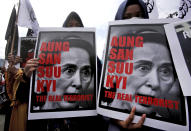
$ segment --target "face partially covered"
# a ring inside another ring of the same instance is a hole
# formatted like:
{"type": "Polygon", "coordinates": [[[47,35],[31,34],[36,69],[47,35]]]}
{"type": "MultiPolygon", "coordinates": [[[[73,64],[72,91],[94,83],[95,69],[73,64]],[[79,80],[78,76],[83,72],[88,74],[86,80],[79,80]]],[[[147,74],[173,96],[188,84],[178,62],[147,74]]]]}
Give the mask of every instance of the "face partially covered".
{"type": "Polygon", "coordinates": [[[154,109],[153,106],[142,104],[137,103],[139,102],[135,102],[135,97],[136,95],[141,96],[145,96],[155,98],[163,98],[165,95],[171,88],[174,82],[174,78],[172,62],[170,56],[168,49],[164,45],[157,43],[155,43],[145,42],[143,47],[141,48],[134,48],[134,52],[133,61],[130,61],[134,63],[133,68],[133,73],[130,75],[123,74],[127,77],[127,85],[125,90],[123,89],[118,89],[117,92],[129,94],[131,94],[133,99],[133,102],[123,101],[121,101],[121,107],[124,109],[130,109],[134,106],[136,106],[136,111],[141,113],[145,113],[148,114],[153,113],[154,109]]]}
{"type": "MultiPolygon", "coordinates": [[[[65,52],[61,54],[61,64],[55,65],[56,66],[61,66],[61,77],[59,78],[55,78],[56,80],[56,92],[53,92],[54,95],[58,95],[62,96],[67,95],[79,95],[81,94],[83,90],[87,89],[90,83],[92,75],[90,60],[90,56],[86,50],[81,48],[74,47],[70,47],[70,51],[69,52],[65,52]]],[[[54,103],[56,108],[65,108],[63,109],[70,108],[74,108],[79,106],[77,101],[66,101],[62,100],[62,101],[54,103]]]]}
{"type": "Polygon", "coordinates": [[[77,20],[73,19],[71,19],[67,24],[66,26],[69,27],[81,27],[81,25],[77,20]]]}
{"type": "Polygon", "coordinates": [[[141,8],[138,4],[132,4],[134,5],[129,5],[126,9],[123,15],[123,19],[129,19],[134,17],[143,18],[143,14],[141,8]]]}

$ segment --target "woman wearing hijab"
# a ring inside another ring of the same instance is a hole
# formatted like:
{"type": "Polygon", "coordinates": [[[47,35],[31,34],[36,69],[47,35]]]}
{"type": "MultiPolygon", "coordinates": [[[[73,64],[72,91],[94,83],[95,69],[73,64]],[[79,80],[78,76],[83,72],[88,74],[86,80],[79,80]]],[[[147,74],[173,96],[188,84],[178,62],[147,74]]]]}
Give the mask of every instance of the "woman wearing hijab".
{"type": "MultiPolygon", "coordinates": [[[[92,130],[90,131],[104,130],[104,123],[103,119],[100,118],[100,116],[97,116],[93,117],[83,117],[79,118],[61,119],[52,119],[38,120],[34,120],[26,121],[28,120],[23,121],[26,123],[22,124],[26,127],[22,130],[25,131],[59,131],[57,130],[64,131],[87,131],[92,130]],[[95,126],[98,125],[100,126],[95,126]]],[[[30,87],[30,78],[34,70],[35,71],[37,69],[38,65],[39,64],[38,59],[31,59],[29,60],[28,60],[24,68],[23,73],[23,79],[27,82],[21,82],[19,85],[19,90],[17,94],[18,96],[22,98],[22,100],[27,101],[28,101],[29,92],[29,88],[26,87],[30,87]]],[[[78,14],[74,12],[71,12],[67,18],[63,25],[63,27],[83,27],[83,24],[78,14]]],[[[98,61],[98,76],[100,76],[101,72],[101,62],[97,57],[98,61]]],[[[18,121],[16,124],[18,123],[18,125],[19,125],[21,121],[18,121]]],[[[23,114],[25,113],[24,111],[23,114]]]]}
{"type": "MultiPolygon", "coordinates": [[[[95,131],[101,130],[103,131],[107,129],[105,122],[101,117],[102,116],[93,116],[89,117],[80,117],[64,119],[59,119],[49,120],[48,126],[50,131],[55,130],[73,131],[90,131],[88,130],[95,131]],[[97,125],[99,126],[94,126],[97,125]]],[[[80,17],[76,12],[72,11],[67,17],[63,25],[63,27],[67,27],[65,28],[72,27],[81,27],[83,28],[84,26],[80,17]]],[[[100,59],[97,56],[97,66],[98,84],[100,79],[101,73],[101,67],[102,67],[100,59]]]]}
{"type": "Polygon", "coordinates": [[[115,17],[115,20],[119,20],[128,19],[136,17],[137,18],[148,19],[149,17],[147,10],[147,8],[145,4],[142,0],[126,0],[122,2],[119,7],[115,17]]]}
{"type": "Polygon", "coordinates": [[[63,27],[84,27],[82,21],[80,17],[76,12],[72,11],[67,17],[64,23],[63,22],[63,27]]]}
{"type": "MultiPolygon", "coordinates": [[[[115,16],[115,20],[121,20],[135,18],[147,19],[149,18],[146,5],[145,4],[142,0],[126,0],[121,3],[115,16]]],[[[146,117],[146,113],[145,115],[144,113],[138,122],[139,123],[132,123],[132,121],[133,121],[136,109],[137,108],[133,107],[129,116],[125,121],[111,119],[111,121],[109,125],[108,131],[113,131],[128,130],[126,129],[131,130],[131,129],[134,130],[145,130],[140,128],[142,127],[142,126],[146,117]]]]}

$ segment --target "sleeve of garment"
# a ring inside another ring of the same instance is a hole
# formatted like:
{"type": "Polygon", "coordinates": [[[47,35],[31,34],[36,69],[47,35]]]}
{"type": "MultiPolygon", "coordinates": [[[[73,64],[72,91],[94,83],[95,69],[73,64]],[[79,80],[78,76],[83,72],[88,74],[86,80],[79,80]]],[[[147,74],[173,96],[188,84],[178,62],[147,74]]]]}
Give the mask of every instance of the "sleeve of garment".
{"type": "Polygon", "coordinates": [[[112,122],[110,120],[108,127],[108,131],[120,131],[120,130],[119,126],[118,126],[112,122]]]}

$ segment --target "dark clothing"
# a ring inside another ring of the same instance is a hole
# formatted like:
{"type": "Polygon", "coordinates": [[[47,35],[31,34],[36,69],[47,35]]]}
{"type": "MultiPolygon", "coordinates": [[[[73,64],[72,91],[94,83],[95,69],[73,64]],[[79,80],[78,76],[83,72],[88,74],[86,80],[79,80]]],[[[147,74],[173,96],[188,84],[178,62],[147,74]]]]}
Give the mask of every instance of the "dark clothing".
{"type": "Polygon", "coordinates": [[[8,131],[9,129],[10,118],[11,118],[12,107],[10,107],[11,102],[7,102],[9,103],[6,105],[5,120],[4,127],[4,131],[8,131]]]}
{"type": "MultiPolygon", "coordinates": [[[[27,123],[27,131],[102,131],[107,130],[108,126],[107,125],[102,117],[103,116],[98,115],[98,116],[83,117],[71,118],[52,119],[36,120],[28,120],[27,123]]],[[[24,76],[24,79],[28,82],[24,83],[20,83],[17,94],[17,99],[21,102],[23,103],[26,102],[28,103],[29,98],[30,80],[24,76]]],[[[63,27],[67,27],[67,23],[72,19],[74,19],[78,21],[80,24],[82,28],[83,26],[83,24],[78,14],[74,12],[71,12],[69,16],[67,18],[63,25],[63,27]]],[[[99,80],[100,80],[102,64],[99,58],[97,56],[97,68],[98,82],[98,86],[99,84],[99,80]]]]}
{"type": "Polygon", "coordinates": [[[122,2],[118,9],[117,14],[116,12],[115,20],[122,20],[123,19],[124,11],[126,10],[126,6],[127,8],[132,2],[130,1],[134,1],[133,3],[135,3],[135,1],[137,2],[137,4],[139,4],[143,12],[143,18],[147,19],[148,18],[149,18],[147,10],[147,7],[143,1],[141,0],[125,0],[126,1],[122,2]]]}
{"type": "Polygon", "coordinates": [[[58,131],[56,130],[63,131],[105,131],[107,130],[107,126],[102,118],[102,116],[98,116],[94,117],[80,117],[76,118],[60,119],[54,119],[38,120],[34,120],[28,121],[28,127],[27,131],[58,131]]]}
{"type": "Polygon", "coordinates": [[[188,104],[188,108],[189,122],[189,130],[191,130],[191,96],[188,96],[187,99],[188,104]]]}
{"type": "MultiPolygon", "coordinates": [[[[28,120],[27,123],[27,131],[58,131],[56,130],[65,131],[89,131],[89,130],[93,131],[97,131],[101,130],[102,131],[107,130],[108,126],[107,125],[102,117],[103,116],[97,115],[99,116],[81,117],[74,118],[70,118],[62,119],[64,118],[58,119],[53,119],[35,120],[28,120]]],[[[17,93],[18,97],[17,97],[20,101],[25,102],[27,101],[28,102],[30,82],[31,81],[24,76],[25,78],[28,82],[24,83],[20,83],[20,85],[17,93]]],[[[98,63],[98,68],[102,67],[101,66],[100,60],[98,63]]],[[[102,70],[98,70],[98,74],[100,74],[102,70]]],[[[100,75],[98,75],[98,79],[100,79],[100,75]]]]}
{"type": "MultiPolygon", "coordinates": [[[[109,126],[108,131],[127,131],[127,129],[123,129],[123,128],[119,126],[114,123],[111,123],[109,126]]],[[[164,131],[162,130],[150,127],[144,126],[141,127],[143,128],[140,128],[132,130],[133,131],[164,131]]]]}

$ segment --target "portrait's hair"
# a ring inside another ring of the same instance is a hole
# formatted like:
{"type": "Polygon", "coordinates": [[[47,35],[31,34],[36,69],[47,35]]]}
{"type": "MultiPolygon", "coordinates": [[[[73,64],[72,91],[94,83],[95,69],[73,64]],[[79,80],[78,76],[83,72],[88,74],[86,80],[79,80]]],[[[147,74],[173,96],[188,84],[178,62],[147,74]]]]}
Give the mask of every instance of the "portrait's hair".
{"type": "Polygon", "coordinates": [[[70,38],[64,39],[64,40],[69,42],[70,49],[71,47],[75,47],[83,49],[87,51],[91,58],[92,56],[93,58],[93,50],[92,52],[93,48],[91,44],[91,43],[88,42],[84,40],[79,38],[72,37],[70,38]]]}
{"type": "Polygon", "coordinates": [[[143,43],[147,42],[151,42],[163,44],[166,46],[167,44],[167,40],[165,35],[155,30],[141,29],[143,30],[140,30],[136,32],[136,36],[141,36],[145,39],[143,39],[143,43]]]}
{"type": "Polygon", "coordinates": [[[76,38],[72,37],[72,38],[65,39],[65,41],[68,41],[70,46],[70,48],[74,47],[83,49],[87,51],[90,57],[90,62],[92,70],[94,70],[94,66],[92,65],[95,65],[94,58],[93,46],[91,45],[92,44],[82,39],[78,38],[76,38]]]}

